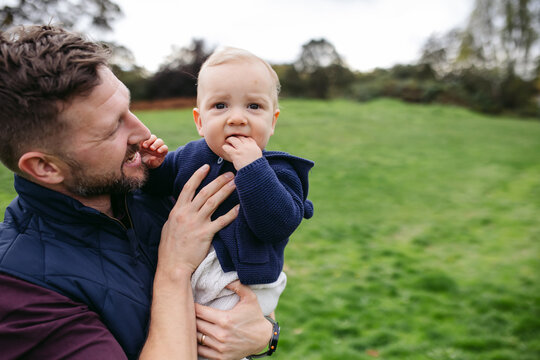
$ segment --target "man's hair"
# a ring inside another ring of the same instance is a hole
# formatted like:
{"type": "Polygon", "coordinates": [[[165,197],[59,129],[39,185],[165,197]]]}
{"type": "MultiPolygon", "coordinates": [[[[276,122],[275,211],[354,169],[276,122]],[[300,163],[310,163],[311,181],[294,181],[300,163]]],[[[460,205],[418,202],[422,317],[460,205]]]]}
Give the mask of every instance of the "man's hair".
{"type": "Polygon", "coordinates": [[[281,87],[278,75],[269,63],[248,51],[247,50],[231,47],[223,47],[225,48],[213,52],[202,65],[198,76],[203,72],[205,68],[224,64],[237,62],[241,61],[258,62],[264,65],[268,70],[275,87],[274,101],[277,108],[278,104],[278,98],[281,87]]]}
{"type": "Polygon", "coordinates": [[[107,66],[109,52],[101,45],[86,39],[81,35],[69,32],[61,28],[53,26],[31,26],[14,28],[7,32],[0,33],[0,159],[9,169],[19,174],[18,160],[26,152],[32,150],[51,150],[61,145],[63,132],[68,127],[60,115],[63,109],[74,97],[88,95],[100,82],[97,70],[101,66],[107,66]]]}

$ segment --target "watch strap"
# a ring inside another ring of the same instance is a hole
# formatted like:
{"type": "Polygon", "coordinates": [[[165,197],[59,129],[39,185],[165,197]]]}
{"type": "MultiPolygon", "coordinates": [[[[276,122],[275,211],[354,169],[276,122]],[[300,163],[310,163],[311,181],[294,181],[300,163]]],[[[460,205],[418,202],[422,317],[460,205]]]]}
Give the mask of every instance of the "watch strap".
{"type": "Polygon", "coordinates": [[[246,357],[248,358],[246,359],[255,359],[270,356],[276,351],[279,338],[280,330],[279,324],[275,320],[268,316],[264,317],[271,323],[272,323],[273,328],[272,329],[272,336],[269,343],[268,348],[266,351],[258,354],[254,354],[246,357]]]}

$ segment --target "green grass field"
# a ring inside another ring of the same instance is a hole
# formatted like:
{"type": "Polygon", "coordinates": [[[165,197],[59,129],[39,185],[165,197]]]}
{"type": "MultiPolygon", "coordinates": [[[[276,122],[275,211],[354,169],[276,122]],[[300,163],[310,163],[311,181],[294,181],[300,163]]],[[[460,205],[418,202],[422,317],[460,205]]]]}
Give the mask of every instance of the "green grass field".
{"type": "MultiPolygon", "coordinates": [[[[282,100],[282,114],[268,149],[285,151],[316,161],[310,180],[310,197],[315,205],[315,216],[301,225],[286,250],[286,270],[289,281],[276,312],[282,329],[279,349],[273,359],[330,359],[461,360],[540,360],[540,123],[506,118],[491,118],[456,107],[411,105],[389,100],[360,103],[340,101],[282,100]]],[[[141,112],[137,116],[173,148],[197,137],[190,110],[141,112]]],[[[3,167],[0,172],[0,206],[5,207],[14,195],[11,174],[3,167]]]]}

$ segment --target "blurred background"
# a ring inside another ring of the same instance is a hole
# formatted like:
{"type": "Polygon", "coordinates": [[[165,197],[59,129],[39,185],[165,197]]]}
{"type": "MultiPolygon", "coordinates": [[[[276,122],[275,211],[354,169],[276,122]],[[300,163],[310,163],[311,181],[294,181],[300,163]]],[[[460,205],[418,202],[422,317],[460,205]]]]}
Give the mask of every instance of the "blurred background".
{"type": "Polygon", "coordinates": [[[131,90],[134,101],[195,96],[195,79],[201,64],[217,46],[234,46],[247,49],[273,64],[283,84],[283,97],[334,98],[338,97],[364,101],[379,97],[395,97],[409,102],[454,104],[491,114],[510,113],[528,117],[540,117],[540,2],[536,0],[420,0],[405,1],[389,0],[292,0],[230,1],[206,0],[189,2],[157,0],[151,2],[120,0],[3,0],[0,4],[0,30],[15,25],[31,23],[57,23],[90,34],[94,39],[106,41],[114,52],[113,62],[115,71],[131,90]]]}
{"type": "MultiPolygon", "coordinates": [[[[281,79],[280,117],[268,147],[313,160],[316,165],[310,173],[309,197],[315,205],[314,218],[304,221],[291,238],[285,252],[285,270],[289,280],[276,312],[282,330],[278,349],[272,359],[325,360],[539,360],[540,355],[540,0],[200,0],[196,1],[60,0],[0,0],[0,28],[33,23],[61,23],[106,43],[113,50],[112,69],[131,90],[133,112],[172,149],[198,138],[191,113],[196,93],[195,80],[202,62],[218,46],[242,47],[271,62],[281,79]]],[[[0,166],[0,209],[4,209],[15,196],[12,172],[0,166]]]]}

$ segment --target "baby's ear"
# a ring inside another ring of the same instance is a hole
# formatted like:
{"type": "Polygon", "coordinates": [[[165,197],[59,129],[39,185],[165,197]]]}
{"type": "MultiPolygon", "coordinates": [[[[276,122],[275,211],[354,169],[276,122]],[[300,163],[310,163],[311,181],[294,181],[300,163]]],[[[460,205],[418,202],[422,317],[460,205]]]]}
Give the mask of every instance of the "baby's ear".
{"type": "Polygon", "coordinates": [[[278,109],[276,109],[274,113],[274,115],[272,121],[272,130],[271,132],[272,136],[274,134],[274,130],[277,122],[277,120],[280,114],[280,110],[278,109]]]}
{"type": "Polygon", "coordinates": [[[56,158],[38,151],[24,153],[19,160],[18,165],[20,170],[25,173],[38,182],[51,185],[60,184],[64,179],[63,172],[56,162],[56,158]]]}
{"type": "Polygon", "coordinates": [[[202,120],[200,114],[200,112],[198,108],[194,108],[193,111],[193,115],[194,121],[196,125],[199,134],[202,138],[204,135],[204,133],[202,125],[202,120]]]}

